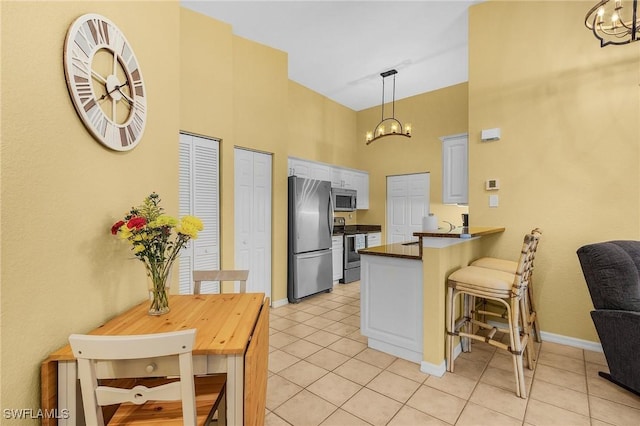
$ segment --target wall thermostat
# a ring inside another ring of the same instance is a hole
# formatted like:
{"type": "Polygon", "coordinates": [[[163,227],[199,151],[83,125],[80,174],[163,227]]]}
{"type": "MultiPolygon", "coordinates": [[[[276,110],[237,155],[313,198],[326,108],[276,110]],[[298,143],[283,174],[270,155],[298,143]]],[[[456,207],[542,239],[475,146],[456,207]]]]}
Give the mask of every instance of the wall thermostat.
{"type": "Polygon", "coordinates": [[[499,188],[499,180],[497,179],[487,179],[485,183],[485,189],[488,190],[498,190],[499,188]]]}

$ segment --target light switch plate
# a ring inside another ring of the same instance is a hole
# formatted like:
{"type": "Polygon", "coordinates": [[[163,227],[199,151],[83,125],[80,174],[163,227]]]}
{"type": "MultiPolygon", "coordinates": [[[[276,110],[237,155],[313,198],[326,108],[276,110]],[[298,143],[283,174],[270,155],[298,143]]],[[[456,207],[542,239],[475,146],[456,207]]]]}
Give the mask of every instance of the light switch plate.
{"type": "Polygon", "coordinates": [[[498,207],[499,203],[499,199],[498,195],[490,195],[489,198],[489,207],[498,207]]]}

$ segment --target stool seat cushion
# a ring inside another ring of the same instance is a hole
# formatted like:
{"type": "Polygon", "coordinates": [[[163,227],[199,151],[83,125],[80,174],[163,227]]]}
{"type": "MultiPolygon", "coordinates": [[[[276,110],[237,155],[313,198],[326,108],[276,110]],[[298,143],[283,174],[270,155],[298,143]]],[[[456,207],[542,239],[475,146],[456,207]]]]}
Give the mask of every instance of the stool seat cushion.
{"type": "Polygon", "coordinates": [[[498,270],[515,274],[516,270],[517,270],[518,262],[509,260],[491,257],[484,257],[474,261],[469,265],[498,270]]]}
{"type": "Polygon", "coordinates": [[[512,289],[514,281],[514,274],[492,269],[475,266],[466,266],[452,273],[448,279],[463,286],[467,286],[494,291],[509,293],[512,289]]]}

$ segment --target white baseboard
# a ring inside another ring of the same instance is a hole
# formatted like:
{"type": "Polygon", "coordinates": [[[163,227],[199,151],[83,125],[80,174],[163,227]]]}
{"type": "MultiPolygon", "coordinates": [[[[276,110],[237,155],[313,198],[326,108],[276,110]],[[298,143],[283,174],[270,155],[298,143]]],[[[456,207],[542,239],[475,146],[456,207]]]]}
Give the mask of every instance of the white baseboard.
{"type": "Polygon", "coordinates": [[[276,308],[284,306],[288,304],[288,299],[282,299],[275,301],[276,300],[272,300],[271,306],[272,308],[276,308]]]}
{"type": "Polygon", "coordinates": [[[544,341],[555,343],[587,350],[599,352],[603,352],[602,345],[599,343],[556,334],[543,331],[541,331],[542,342],[546,342],[544,341]]]}
{"type": "Polygon", "coordinates": [[[368,347],[381,351],[412,362],[420,362],[422,358],[422,353],[417,352],[412,350],[381,341],[371,337],[368,337],[368,347]]]}
{"type": "Polygon", "coordinates": [[[439,377],[441,377],[445,374],[446,370],[446,362],[444,359],[439,365],[433,364],[425,361],[421,361],[420,366],[420,371],[427,374],[439,377]]]}
{"type": "MultiPolygon", "coordinates": [[[[543,344],[545,341],[555,343],[587,350],[599,352],[603,352],[602,345],[598,342],[589,341],[572,337],[557,334],[543,331],[540,332],[543,344]]],[[[489,324],[495,326],[500,326],[504,327],[505,324],[494,321],[488,321],[489,324]]]]}

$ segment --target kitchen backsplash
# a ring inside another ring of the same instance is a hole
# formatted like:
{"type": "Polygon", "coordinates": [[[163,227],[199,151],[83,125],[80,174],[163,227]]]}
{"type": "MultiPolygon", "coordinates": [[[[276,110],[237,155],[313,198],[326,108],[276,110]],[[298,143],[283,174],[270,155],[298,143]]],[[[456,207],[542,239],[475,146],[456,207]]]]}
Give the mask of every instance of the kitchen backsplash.
{"type": "Polygon", "coordinates": [[[345,224],[348,225],[353,225],[357,224],[357,215],[355,211],[353,212],[334,212],[334,217],[341,217],[345,218],[345,224]]]}

